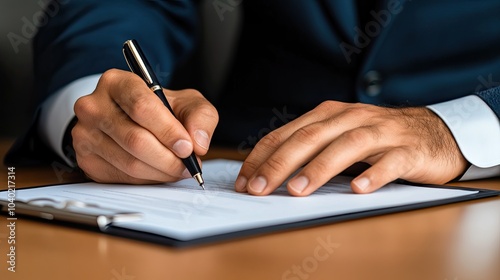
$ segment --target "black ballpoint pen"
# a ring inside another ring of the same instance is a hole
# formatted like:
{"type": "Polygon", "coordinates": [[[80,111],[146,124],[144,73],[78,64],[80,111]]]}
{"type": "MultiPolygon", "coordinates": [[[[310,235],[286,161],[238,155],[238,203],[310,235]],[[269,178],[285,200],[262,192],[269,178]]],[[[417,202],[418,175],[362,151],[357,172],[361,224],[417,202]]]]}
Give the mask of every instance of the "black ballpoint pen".
{"type": "MultiPolygon", "coordinates": [[[[131,71],[141,77],[146,83],[149,88],[160,98],[163,103],[175,117],[174,112],[163,93],[162,88],[155,74],[136,40],[132,39],[125,42],[122,49],[126,61],[131,71]]],[[[201,169],[194,153],[194,151],[189,157],[181,159],[193,178],[197,181],[200,186],[205,190],[201,169]]]]}

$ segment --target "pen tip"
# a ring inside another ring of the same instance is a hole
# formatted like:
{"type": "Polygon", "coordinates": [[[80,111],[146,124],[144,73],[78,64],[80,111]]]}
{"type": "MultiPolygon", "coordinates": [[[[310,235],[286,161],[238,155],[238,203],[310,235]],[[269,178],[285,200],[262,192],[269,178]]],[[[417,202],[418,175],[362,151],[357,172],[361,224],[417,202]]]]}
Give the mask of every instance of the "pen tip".
{"type": "Polygon", "coordinates": [[[204,183],[204,181],[201,175],[201,173],[198,173],[193,176],[193,177],[199,184],[202,189],[205,190],[204,183]]]}

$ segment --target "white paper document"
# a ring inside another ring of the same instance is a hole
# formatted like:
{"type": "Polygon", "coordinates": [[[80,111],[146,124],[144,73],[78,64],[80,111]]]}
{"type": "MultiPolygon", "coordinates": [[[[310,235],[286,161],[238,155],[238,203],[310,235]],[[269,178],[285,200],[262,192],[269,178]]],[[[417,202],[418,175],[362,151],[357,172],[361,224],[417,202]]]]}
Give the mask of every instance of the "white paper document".
{"type": "Polygon", "coordinates": [[[221,234],[339,215],[453,198],[470,195],[478,192],[468,190],[426,187],[397,184],[390,184],[371,194],[354,194],[349,187],[351,178],[340,176],[336,177],[308,197],[294,197],[288,194],[284,185],[268,196],[254,196],[244,193],[234,192],[234,182],[241,166],[241,162],[225,160],[211,160],[203,162],[203,172],[206,190],[202,190],[192,178],[173,183],[154,185],[130,185],[85,183],[61,185],[20,190],[16,191],[16,200],[24,202],[39,198],[51,199],[57,202],[74,201],[96,204],[100,207],[122,211],[143,213],[142,219],[135,221],[113,223],[113,226],[151,233],[183,241],[221,234]]]}

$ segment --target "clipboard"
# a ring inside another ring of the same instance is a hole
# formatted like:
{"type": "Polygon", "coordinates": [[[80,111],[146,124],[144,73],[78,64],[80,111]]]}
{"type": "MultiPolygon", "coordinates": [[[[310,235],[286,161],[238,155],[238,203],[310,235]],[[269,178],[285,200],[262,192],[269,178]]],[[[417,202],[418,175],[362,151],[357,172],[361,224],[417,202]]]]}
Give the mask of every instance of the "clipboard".
{"type": "MultiPolygon", "coordinates": [[[[340,186],[337,193],[323,194],[307,199],[292,197],[277,193],[275,198],[271,197],[266,198],[234,193],[232,189],[226,192],[214,193],[213,207],[221,207],[219,202],[229,196],[233,199],[249,200],[263,208],[266,201],[283,201],[289,208],[291,218],[284,214],[270,222],[231,227],[231,223],[227,223],[214,230],[211,224],[206,225],[207,231],[184,235],[176,232],[178,225],[182,225],[182,221],[175,224],[173,219],[162,221],[166,224],[161,226],[159,231],[146,223],[151,214],[147,210],[150,205],[145,205],[144,211],[132,211],[118,204],[114,207],[105,203],[97,203],[75,199],[71,196],[95,194],[99,190],[113,199],[121,190],[123,199],[133,201],[131,197],[138,188],[134,186],[115,186],[107,184],[87,183],[35,187],[16,190],[17,194],[37,191],[37,197],[15,202],[15,215],[73,227],[77,227],[112,235],[175,247],[184,247],[226,241],[275,232],[285,231],[339,222],[431,207],[453,203],[497,196],[500,195],[500,191],[481,189],[427,185],[402,185],[388,186],[378,197],[391,196],[403,200],[404,188],[425,194],[435,192],[442,193],[453,192],[455,196],[429,200],[423,199],[416,202],[397,205],[391,202],[384,206],[368,208],[358,207],[356,211],[347,211],[331,214],[295,217],[300,211],[293,213],[293,209],[306,206],[319,213],[314,205],[337,196],[351,197],[363,207],[363,202],[377,198],[377,195],[370,196],[354,194],[350,196],[340,186]],[[51,199],[50,194],[59,194],[66,199],[51,199]],[[62,196],[60,190],[69,191],[62,196]],[[44,193],[50,196],[39,196],[44,193]]],[[[188,198],[206,194],[196,186],[192,179],[160,186],[138,186],[146,192],[159,192],[174,196],[174,200],[167,200],[171,203],[180,197],[188,198]]],[[[234,177],[223,176],[231,183],[235,178],[234,170],[238,170],[239,162],[220,160],[213,160],[204,164],[205,174],[216,174],[216,170],[225,169],[234,177]]],[[[0,213],[7,215],[9,201],[5,200],[7,191],[1,191],[0,196],[0,213]]],[[[203,214],[202,210],[193,214],[193,229],[196,225],[198,214],[203,214]]],[[[173,215],[172,209],[167,209],[165,213],[173,215]]],[[[207,183],[215,179],[207,176],[207,183]]],[[[211,217],[212,221],[217,221],[219,217],[211,217]]],[[[185,232],[189,233],[189,226],[186,226],[185,232]]],[[[234,218],[234,223],[243,223],[234,218]]],[[[151,201],[157,199],[152,194],[151,201]]],[[[407,196],[408,201],[414,198],[407,196]]]]}
{"type": "MultiPolygon", "coordinates": [[[[59,202],[49,198],[38,198],[22,202],[15,202],[15,215],[19,215],[51,221],[64,222],[95,227],[101,231],[105,232],[107,228],[113,223],[129,221],[136,221],[141,219],[144,214],[136,212],[126,212],[110,208],[102,207],[96,204],[89,203],[73,200],[67,200],[59,202]]],[[[7,214],[9,213],[9,201],[0,201],[0,212],[7,214]]]]}

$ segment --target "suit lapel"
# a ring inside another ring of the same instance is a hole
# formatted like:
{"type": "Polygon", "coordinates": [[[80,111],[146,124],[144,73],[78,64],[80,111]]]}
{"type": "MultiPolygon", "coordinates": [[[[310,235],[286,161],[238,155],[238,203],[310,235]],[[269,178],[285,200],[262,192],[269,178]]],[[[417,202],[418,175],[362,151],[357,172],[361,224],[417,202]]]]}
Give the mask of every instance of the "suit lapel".
{"type": "Polygon", "coordinates": [[[329,16],[331,22],[334,27],[343,40],[348,42],[353,43],[353,39],[355,35],[354,29],[359,23],[355,0],[320,0],[327,11],[326,12],[329,16]]]}

